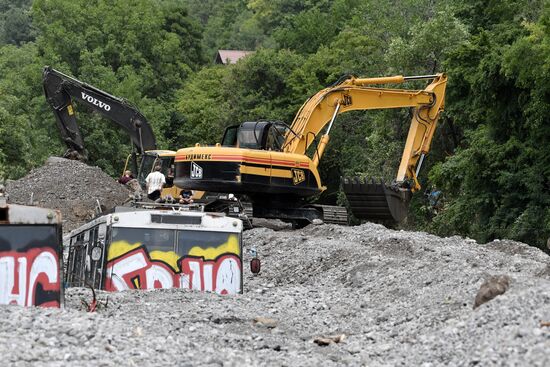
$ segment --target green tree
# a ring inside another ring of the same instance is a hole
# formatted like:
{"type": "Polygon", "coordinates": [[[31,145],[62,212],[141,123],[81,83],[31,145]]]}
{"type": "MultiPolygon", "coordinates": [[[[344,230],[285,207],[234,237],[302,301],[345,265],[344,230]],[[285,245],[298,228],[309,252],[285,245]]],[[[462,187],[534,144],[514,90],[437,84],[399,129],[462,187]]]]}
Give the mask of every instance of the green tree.
{"type": "MultiPolygon", "coordinates": [[[[90,1],[78,0],[62,0],[54,2],[36,0],[33,4],[33,20],[39,34],[36,42],[42,59],[46,63],[114,95],[125,98],[141,109],[156,133],[159,145],[168,148],[169,138],[164,137],[166,131],[173,131],[179,121],[172,118],[175,112],[175,92],[182,87],[185,81],[204,61],[201,46],[201,35],[200,26],[188,16],[186,9],[175,2],[160,2],[149,0],[130,1],[126,0],[113,2],[101,0],[90,1]]],[[[129,138],[111,124],[106,124],[90,114],[84,109],[78,109],[79,119],[85,144],[90,153],[91,162],[99,165],[111,174],[118,173],[118,167],[129,150],[129,138]]],[[[53,117],[50,113],[46,120],[53,124],[53,117]]]]}
{"type": "Polygon", "coordinates": [[[45,110],[41,87],[41,69],[36,46],[30,43],[18,48],[12,45],[0,47],[0,98],[0,149],[0,169],[7,178],[19,178],[29,169],[40,164],[47,155],[49,150],[59,146],[58,141],[49,137],[56,136],[55,127],[42,122],[41,110],[45,110]]]}
{"type": "Polygon", "coordinates": [[[34,32],[32,25],[31,18],[29,14],[32,0],[18,0],[14,1],[0,0],[0,45],[7,44],[21,45],[23,43],[31,41],[34,39],[34,32]]]}
{"type": "Polygon", "coordinates": [[[472,236],[483,241],[501,237],[507,237],[542,245],[550,233],[548,203],[549,162],[547,144],[550,138],[548,111],[550,107],[548,100],[548,44],[549,3],[539,9],[540,15],[537,21],[530,22],[534,9],[515,2],[506,2],[487,9],[482,21],[476,18],[470,19],[476,32],[470,42],[457,50],[447,63],[459,86],[450,96],[449,106],[455,101],[455,106],[450,114],[466,131],[465,144],[451,157],[431,171],[432,180],[445,189],[447,203],[445,211],[435,219],[433,228],[440,233],[459,233],[472,236]],[[493,14],[496,18],[486,19],[487,14],[493,14]]]}

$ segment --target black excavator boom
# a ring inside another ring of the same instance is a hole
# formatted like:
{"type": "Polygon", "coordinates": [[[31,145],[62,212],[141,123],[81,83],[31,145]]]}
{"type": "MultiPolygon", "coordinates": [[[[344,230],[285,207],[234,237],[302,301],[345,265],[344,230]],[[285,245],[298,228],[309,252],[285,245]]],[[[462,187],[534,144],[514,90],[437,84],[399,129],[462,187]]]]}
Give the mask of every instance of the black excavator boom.
{"type": "Polygon", "coordinates": [[[130,137],[137,150],[140,154],[148,150],[156,150],[156,140],[151,126],[138,109],[125,100],[112,95],[95,87],[60,72],[46,65],[43,71],[43,87],[46,98],[54,113],[62,137],[68,148],[66,158],[75,158],[81,160],[87,160],[87,154],[77,122],[73,100],[88,107],[93,111],[112,121],[126,132],[130,137]]]}

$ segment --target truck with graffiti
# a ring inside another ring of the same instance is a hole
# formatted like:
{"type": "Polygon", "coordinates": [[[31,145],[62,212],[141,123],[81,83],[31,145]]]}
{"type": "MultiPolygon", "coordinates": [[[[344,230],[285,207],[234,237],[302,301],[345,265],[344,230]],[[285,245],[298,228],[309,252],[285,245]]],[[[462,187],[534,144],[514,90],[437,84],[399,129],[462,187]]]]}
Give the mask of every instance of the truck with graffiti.
{"type": "Polygon", "coordinates": [[[233,294],[242,292],[242,238],[243,224],[241,220],[221,214],[187,210],[181,207],[169,210],[123,207],[118,207],[111,213],[105,214],[72,231],[64,237],[64,243],[68,249],[65,281],[67,286],[84,286],[111,291],[134,289],[176,288],[213,292],[221,294],[233,294]]]}
{"type": "Polygon", "coordinates": [[[60,307],[63,302],[63,290],[61,286],[62,272],[61,260],[62,248],[62,224],[60,212],[55,210],[21,205],[7,204],[5,198],[0,194],[0,304],[14,304],[25,306],[60,307]]]}

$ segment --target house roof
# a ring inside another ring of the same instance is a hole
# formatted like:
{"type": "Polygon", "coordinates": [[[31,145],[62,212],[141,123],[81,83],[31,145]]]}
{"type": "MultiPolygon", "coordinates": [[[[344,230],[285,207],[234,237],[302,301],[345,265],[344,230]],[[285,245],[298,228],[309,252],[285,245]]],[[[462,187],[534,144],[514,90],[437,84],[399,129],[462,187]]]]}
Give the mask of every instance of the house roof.
{"type": "Polygon", "coordinates": [[[254,51],[234,50],[218,50],[218,53],[217,53],[215,62],[218,64],[234,64],[240,59],[244,57],[249,54],[254,53],[254,51]]]}

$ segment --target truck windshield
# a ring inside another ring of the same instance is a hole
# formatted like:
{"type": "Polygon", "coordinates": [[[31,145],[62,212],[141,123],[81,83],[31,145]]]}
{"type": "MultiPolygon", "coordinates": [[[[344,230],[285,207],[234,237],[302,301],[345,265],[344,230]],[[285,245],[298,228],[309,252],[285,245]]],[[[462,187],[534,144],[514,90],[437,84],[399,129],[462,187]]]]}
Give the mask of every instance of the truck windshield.
{"type": "Polygon", "coordinates": [[[2,225],[0,228],[0,252],[7,251],[25,251],[32,248],[49,247],[57,249],[58,241],[56,235],[56,226],[46,225],[2,225]]]}
{"type": "Polygon", "coordinates": [[[229,252],[232,253],[239,253],[239,235],[235,233],[203,231],[165,229],[112,227],[112,243],[121,241],[125,242],[129,245],[137,245],[144,246],[149,253],[153,251],[173,251],[182,256],[189,255],[192,249],[199,253],[198,249],[214,251],[221,253],[229,252]]]}
{"type": "Polygon", "coordinates": [[[180,230],[178,233],[178,240],[177,253],[182,256],[190,254],[195,255],[199,255],[199,253],[214,252],[218,255],[225,253],[239,254],[239,236],[235,233],[203,231],[180,230]]]}
{"type": "Polygon", "coordinates": [[[113,227],[112,232],[112,242],[124,241],[130,245],[134,245],[137,244],[145,246],[148,251],[175,251],[175,231],[172,229],[162,229],[140,228],[113,227]]]}

